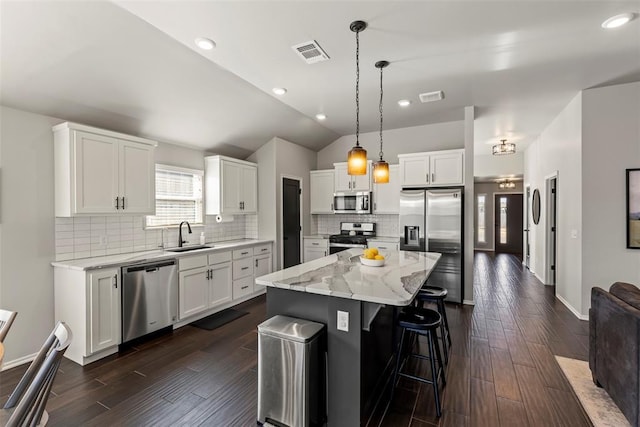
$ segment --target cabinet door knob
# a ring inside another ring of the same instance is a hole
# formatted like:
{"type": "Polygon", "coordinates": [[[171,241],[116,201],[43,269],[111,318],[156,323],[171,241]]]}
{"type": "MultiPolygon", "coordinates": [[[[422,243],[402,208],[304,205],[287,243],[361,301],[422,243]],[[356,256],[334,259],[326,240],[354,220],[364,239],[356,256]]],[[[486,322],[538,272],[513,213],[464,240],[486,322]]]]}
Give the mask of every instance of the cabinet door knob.
{"type": "Polygon", "coordinates": [[[112,280],[114,288],[118,289],[117,288],[117,275],[116,273],[113,277],[113,280],[112,280]]]}
{"type": "Polygon", "coordinates": [[[426,177],[426,182],[429,183],[429,175],[427,172],[426,177]]]}
{"type": "Polygon", "coordinates": [[[257,269],[258,265],[258,259],[256,259],[255,262],[255,266],[257,269]]]}
{"type": "Polygon", "coordinates": [[[432,180],[431,178],[432,183],[435,182],[435,173],[432,173],[432,180]]]}
{"type": "Polygon", "coordinates": [[[119,197],[116,197],[115,200],[115,207],[118,211],[119,207],[119,197]]]}
{"type": "Polygon", "coordinates": [[[123,195],[122,200],[122,208],[124,211],[125,207],[125,198],[123,195]]]}

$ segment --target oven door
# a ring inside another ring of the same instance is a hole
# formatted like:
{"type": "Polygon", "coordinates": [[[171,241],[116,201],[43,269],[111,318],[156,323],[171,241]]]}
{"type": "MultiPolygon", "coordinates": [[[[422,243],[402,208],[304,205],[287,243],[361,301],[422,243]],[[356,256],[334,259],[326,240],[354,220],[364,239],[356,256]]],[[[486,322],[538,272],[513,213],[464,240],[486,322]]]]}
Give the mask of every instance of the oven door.
{"type": "Polygon", "coordinates": [[[343,251],[355,248],[360,248],[365,249],[366,245],[355,244],[337,243],[330,243],[329,248],[329,253],[332,254],[343,251]]]}

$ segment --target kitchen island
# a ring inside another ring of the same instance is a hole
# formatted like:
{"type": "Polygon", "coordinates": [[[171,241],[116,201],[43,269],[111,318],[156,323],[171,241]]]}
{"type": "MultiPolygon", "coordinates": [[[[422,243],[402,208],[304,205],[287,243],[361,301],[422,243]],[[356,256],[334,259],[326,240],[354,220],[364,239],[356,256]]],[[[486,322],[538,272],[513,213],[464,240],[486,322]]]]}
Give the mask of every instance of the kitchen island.
{"type": "Polygon", "coordinates": [[[391,373],[395,339],[393,326],[397,308],[411,304],[421,287],[429,277],[440,257],[438,253],[398,251],[386,252],[386,264],[381,267],[362,266],[359,260],[362,250],[351,249],[256,278],[256,283],[267,287],[267,316],[284,315],[306,319],[325,324],[327,333],[326,347],[327,351],[328,426],[358,426],[366,423],[391,373]],[[345,322],[338,322],[339,312],[348,314],[345,322]]]}

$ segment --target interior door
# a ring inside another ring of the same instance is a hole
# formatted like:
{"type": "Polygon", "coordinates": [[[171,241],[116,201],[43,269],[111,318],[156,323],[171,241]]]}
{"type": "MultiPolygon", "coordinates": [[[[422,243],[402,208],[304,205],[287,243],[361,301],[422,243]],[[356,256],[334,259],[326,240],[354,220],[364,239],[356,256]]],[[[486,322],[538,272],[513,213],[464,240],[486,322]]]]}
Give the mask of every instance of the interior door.
{"type": "Polygon", "coordinates": [[[295,265],[300,264],[301,230],[300,217],[300,197],[301,193],[300,184],[298,180],[283,178],[282,198],[283,236],[283,268],[287,268],[295,265]]]}
{"type": "Polygon", "coordinates": [[[510,253],[522,255],[523,241],[523,194],[501,194],[496,194],[494,203],[495,211],[494,219],[495,223],[495,235],[494,239],[496,252],[510,253]]]}

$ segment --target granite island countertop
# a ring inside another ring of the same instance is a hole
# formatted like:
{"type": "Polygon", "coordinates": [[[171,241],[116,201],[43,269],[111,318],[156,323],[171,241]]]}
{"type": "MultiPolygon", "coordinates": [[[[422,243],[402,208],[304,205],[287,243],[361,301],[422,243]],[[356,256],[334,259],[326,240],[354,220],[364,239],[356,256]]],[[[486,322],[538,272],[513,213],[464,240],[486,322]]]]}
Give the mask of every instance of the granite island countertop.
{"type": "Polygon", "coordinates": [[[396,306],[405,306],[411,303],[418,292],[430,275],[441,256],[439,253],[404,251],[390,251],[385,253],[386,263],[381,267],[370,267],[361,264],[359,260],[362,250],[356,248],[334,254],[256,278],[256,284],[295,291],[312,293],[396,306]]]}

